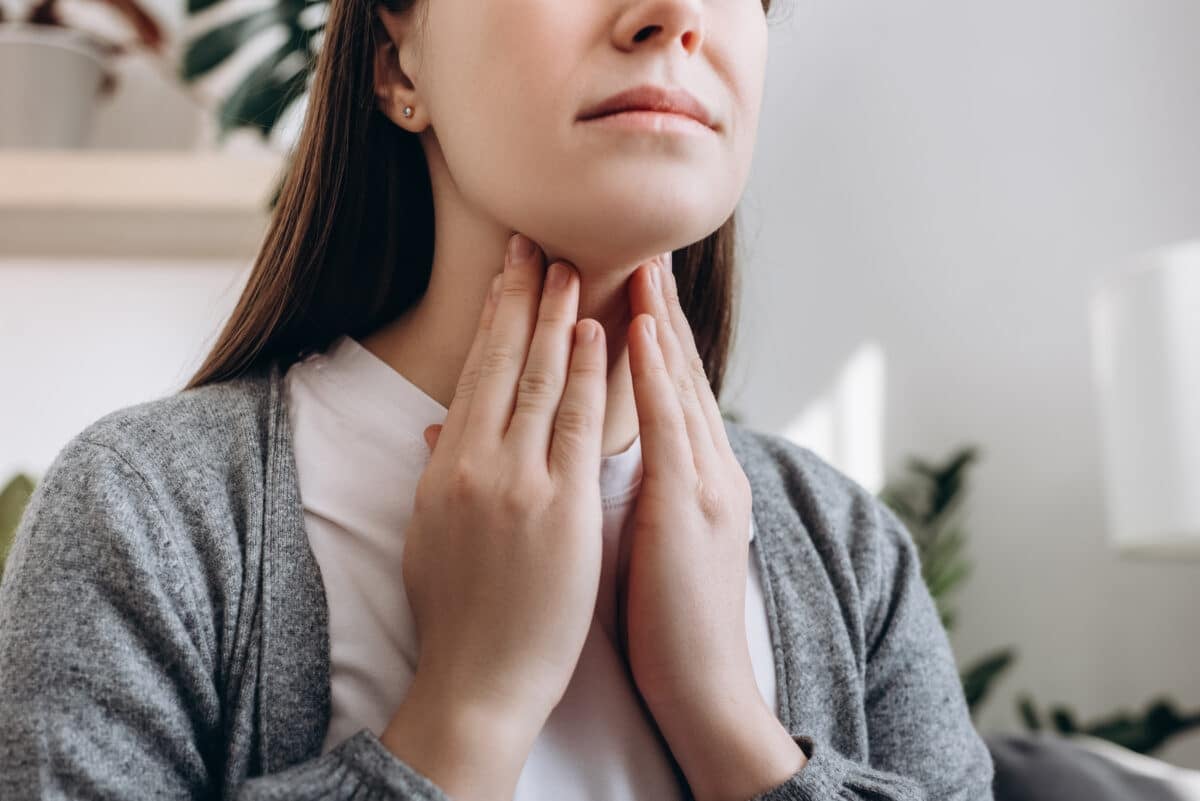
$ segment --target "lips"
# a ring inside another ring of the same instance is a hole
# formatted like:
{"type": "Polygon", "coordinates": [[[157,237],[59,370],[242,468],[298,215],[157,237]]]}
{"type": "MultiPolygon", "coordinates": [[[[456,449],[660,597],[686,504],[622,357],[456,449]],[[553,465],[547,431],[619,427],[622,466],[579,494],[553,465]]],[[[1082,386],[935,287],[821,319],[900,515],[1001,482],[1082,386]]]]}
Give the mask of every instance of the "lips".
{"type": "Polygon", "coordinates": [[[588,108],[581,113],[579,120],[583,121],[621,112],[639,110],[678,114],[692,118],[711,128],[715,128],[715,122],[707,107],[687,91],[680,88],[669,89],[652,85],[641,85],[614,95],[588,108]]]}

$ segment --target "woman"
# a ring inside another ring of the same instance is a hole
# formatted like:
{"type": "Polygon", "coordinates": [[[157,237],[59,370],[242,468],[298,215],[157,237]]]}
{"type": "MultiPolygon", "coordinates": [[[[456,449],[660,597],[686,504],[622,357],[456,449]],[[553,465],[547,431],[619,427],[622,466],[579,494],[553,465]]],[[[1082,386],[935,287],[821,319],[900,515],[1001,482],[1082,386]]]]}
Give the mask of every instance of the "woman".
{"type": "Polygon", "coordinates": [[[807,450],[722,419],[717,403],[731,334],[735,206],[748,174],[764,78],[768,3],[745,0],[548,0],[334,0],[303,131],[267,237],[239,304],[199,372],[178,394],[117,411],[89,426],[61,450],[27,509],[0,592],[0,797],[371,799],[991,799],[992,762],[971,724],[951,653],[906,529],[875,497],[807,450]]]}

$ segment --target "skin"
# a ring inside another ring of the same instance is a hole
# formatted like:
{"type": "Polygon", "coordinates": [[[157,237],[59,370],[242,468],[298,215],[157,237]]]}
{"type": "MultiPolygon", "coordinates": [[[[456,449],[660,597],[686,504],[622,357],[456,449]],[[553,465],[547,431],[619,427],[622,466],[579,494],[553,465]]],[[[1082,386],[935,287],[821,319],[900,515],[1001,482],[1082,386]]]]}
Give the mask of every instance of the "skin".
{"type": "Polygon", "coordinates": [[[579,316],[597,319],[605,328],[610,362],[603,454],[619,453],[635,439],[637,428],[625,338],[630,319],[627,284],[638,264],[707,236],[731,216],[748,178],[758,120],[766,61],[767,27],[760,0],[577,0],[566,14],[560,0],[422,0],[405,16],[378,11],[381,32],[375,72],[378,105],[397,125],[419,136],[429,165],[435,206],[436,230],[431,282],[420,304],[363,343],[446,406],[452,396],[490,280],[499,271],[507,239],[516,230],[536,241],[550,262],[563,258],[577,269],[581,278],[579,316]],[[705,137],[618,133],[576,122],[582,109],[641,82],[683,87],[703,101],[717,118],[721,131],[705,137]],[[413,107],[411,119],[401,115],[405,105],[413,107]],[[634,41],[649,25],[653,35],[634,41]]]}
{"type": "MultiPolygon", "coordinates": [[[[753,675],[743,622],[751,490],[730,448],[674,289],[669,252],[710,234],[732,214],[748,177],[761,100],[766,58],[767,23],[759,0],[576,0],[566,14],[560,0],[423,0],[408,14],[377,13],[381,33],[375,71],[377,104],[398,125],[418,135],[430,167],[436,216],[435,250],[429,291],[411,311],[363,340],[363,345],[449,408],[493,278],[500,270],[509,237],[517,230],[537,243],[547,263],[569,262],[578,280],[578,319],[592,318],[602,325],[607,357],[602,454],[619,453],[642,434],[643,484],[625,534],[621,573],[622,640],[636,685],[699,800],[750,797],[782,782],[806,763],[805,756],[760,697],[753,675]],[[584,107],[641,82],[684,87],[706,104],[716,117],[716,130],[685,136],[653,131],[617,131],[576,121],[584,107]],[[658,318],[653,338],[641,333],[650,318],[658,318]]],[[[386,742],[408,756],[429,747],[429,729],[402,725],[400,714],[386,742]]],[[[472,726],[442,719],[442,742],[469,750],[472,726]]],[[[413,692],[408,721],[435,715],[425,695],[413,692]]],[[[430,776],[464,769],[422,753],[430,776]]],[[[426,437],[436,447],[436,427],[426,437]]]]}

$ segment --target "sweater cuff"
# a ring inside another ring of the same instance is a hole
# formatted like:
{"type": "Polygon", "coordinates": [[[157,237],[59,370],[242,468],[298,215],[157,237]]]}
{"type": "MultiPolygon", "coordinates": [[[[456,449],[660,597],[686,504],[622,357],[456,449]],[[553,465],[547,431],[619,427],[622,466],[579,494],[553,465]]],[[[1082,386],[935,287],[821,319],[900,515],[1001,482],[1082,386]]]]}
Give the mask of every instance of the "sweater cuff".
{"type": "Polygon", "coordinates": [[[833,801],[926,801],[927,795],[912,778],[875,769],[844,757],[825,742],[814,741],[810,736],[793,734],[792,738],[808,758],[807,764],[781,784],[755,797],[752,801],[833,801]]]}
{"type": "Polygon", "coordinates": [[[364,727],[335,748],[344,764],[363,779],[364,783],[373,785],[388,792],[388,797],[394,797],[424,801],[450,801],[449,796],[431,780],[387,749],[375,734],[364,727]]]}

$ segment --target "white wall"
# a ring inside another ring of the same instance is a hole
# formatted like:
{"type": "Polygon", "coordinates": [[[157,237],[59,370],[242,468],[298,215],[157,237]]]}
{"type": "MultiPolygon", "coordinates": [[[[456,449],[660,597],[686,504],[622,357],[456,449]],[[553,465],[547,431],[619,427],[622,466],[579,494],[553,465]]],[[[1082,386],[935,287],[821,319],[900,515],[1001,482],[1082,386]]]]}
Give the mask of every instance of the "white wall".
{"type": "Polygon", "coordinates": [[[0,365],[4,365],[0,401],[0,483],[18,469],[40,475],[69,438],[106,413],[129,404],[153,398],[181,388],[200,363],[221,322],[233,307],[247,272],[242,265],[224,262],[165,264],[151,263],[18,261],[0,259],[0,365]]]}
{"type": "MultiPolygon", "coordinates": [[[[1040,703],[1069,703],[1084,721],[1123,707],[1139,710],[1162,691],[1191,711],[1200,710],[1200,563],[1133,563],[1120,560],[1106,544],[1096,410],[1090,382],[1086,298],[1090,282],[1144,248],[1200,235],[1200,5],[1186,0],[1014,0],[989,3],[780,0],[782,14],[772,30],[772,51],[755,170],[744,206],[752,237],[738,355],[736,406],[761,428],[779,430],[825,389],[843,363],[862,343],[880,342],[886,367],[884,462],[897,471],[910,453],[939,459],[968,441],[983,446],[983,460],[974,470],[967,526],[976,574],[966,583],[954,642],[961,664],[1002,645],[1017,645],[1021,657],[983,709],[981,728],[1016,728],[1014,695],[1028,689],[1040,703]]],[[[1190,736],[1160,754],[1177,763],[1200,769],[1200,737],[1190,736]]]]}
{"type": "MultiPolygon", "coordinates": [[[[887,373],[882,456],[893,470],[909,452],[936,458],[969,441],[984,447],[984,461],[974,472],[968,526],[976,572],[966,585],[954,644],[963,663],[1001,645],[1017,645],[1021,659],[985,707],[981,728],[1014,728],[1014,693],[1029,689],[1039,701],[1069,703],[1086,719],[1121,707],[1138,708],[1162,691],[1190,708],[1200,707],[1200,636],[1193,612],[1200,606],[1200,564],[1123,563],[1105,544],[1099,448],[1088,361],[1085,295],[1091,280],[1146,247],[1200,235],[1200,47],[1200,5],[1184,0],[1115,0],[867,3],[862,0],[778,0],[771,59],[756,167],[744,204],[748,265],[742,324],[728,400],[755,427],[782,431],[824,394],[849,359],[879,347],[887,373]]],[[[66,438],[102,413],[181,384],[237,295],[240,265],[52,265],[0,261],[0,359],[6,375],[0,399],[0,476],[21,465],[40,471],[66,438]]],[[[1192,737],[1162,753],[1176,763],[1200,769],[1200,738],[1192,737]]],[[[106,118],[97,145],[119,146],[123,136],[118,116],[106,118]]]]}

